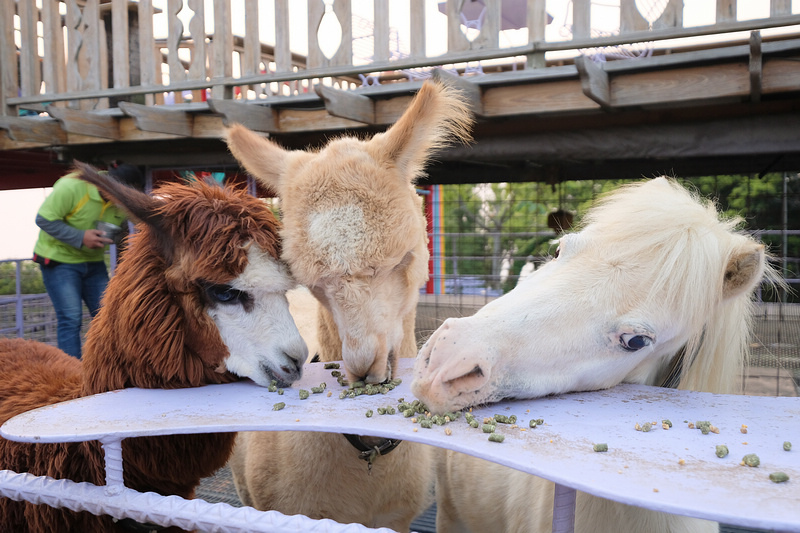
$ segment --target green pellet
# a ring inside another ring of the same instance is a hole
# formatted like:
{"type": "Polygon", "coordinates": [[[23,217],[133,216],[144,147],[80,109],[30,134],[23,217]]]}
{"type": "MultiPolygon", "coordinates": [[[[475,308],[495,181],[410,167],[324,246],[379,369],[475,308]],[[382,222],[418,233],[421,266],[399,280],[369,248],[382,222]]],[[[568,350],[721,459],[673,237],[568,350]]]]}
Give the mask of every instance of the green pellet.
{"type": "Polygon", "coordinates": [[[503,423],[506,424],[510,423],[508,417],[504,415],[500,414],[495,414],[494,416],[494,420],[499,423],[503,423]]]}
{"type": "Polygon", "coordinates": [[[348,395],[348,392],[346,391],[341,391],[339,395],[340,400],[341,399],[345,399],[348,395]]]}
{"type": "Polygon", "coordinates": [[[386,408],[384,407],[378,407],[377,410],[378,415],[385,415],[386,413],[386,408]]]}
{"type": "Polygon", "coordinates": [[[593,445],[593,451],[596,452],[606,452],[608,451],[608,447],[607,443],[599,443],[593,445]]]}
{"type": "Polygon", "coordinates": [[[433,425],[433,421],[430,419],[426,418],[422,418],[419,422],[421,427],[430,429],[433,425]]]}
{"type": "Polygon", "coordinates": [[[717,457],[722,458],[726,457],[728,455],[729,451],[726,445],[717,445],[716,448],[715,453],[717,457]]]}
{"type": "Polygon", "coordinates": [[[339,363],[327,363],[324,365],[324,369],[339,369],[340,367],[339,363]]]}
{"type": "Polygon", "coordinates": [[[284,389],[280,388],[276,390],[278,395],[283,395],[284,393],[284,389]]]}
{"type": "Polygon", "coordinates": [[[758,467],[760,463],[760,458],[754,453],[744,455],[742,460],[742,464],[751,467],[758,467]]]}
{"type": "Polygon", "coordinates": [[[538,425],[536,420],[532,419],[531,421],[530,419],[529,426],[531,428],[536,428],[537,426],[538,425]]]}
{"type": "Polygon", "coordinates": [[[366,411],[365,415],[367,418],[371,418],[373,415],[373,410],[370,409],[366,411]]]}
{"type": "Polygon", "coordinates": [[[473,428],[478,428],[480,424],[475,418],[472,418],[472,420],[470,420],[469,425],[473,428]]]}
{"type": "Polygon", "coordinates": [[[538,419],[535,420],[535,421],[537,425],[543,425],[544,423],[544,419],[540,418],[538,419]]]}
{"type": "Polygon", "coordinates": [[[710,421],[698,421],[694,424],[696,428],[700,429],[703,434],[708,434],[710,430],[711,425],[710,421]]]}
{"type": "Polygon", "coordinates": [[[388,406],[386,409],[386,414],[390,415],[394,415],[396,412],[395,408],[391,406],[388,406]]]}
{"type": "Polygon", "coordinates": [[[789,480],[789,476],[786,473],[778,471],[780,472],[774,472],[769,474],[769,479],[775,483],[780,483],[785,482],[789,480]]]}
{"type": "Polygon", "coordinates": [[[286,404],[283,402],[278,402],[280,403],[275,403],[272,410],[276,411],[281,410],[284,408],[286,404]]]}
{"type": "Polygon", "coordinates": [[[504,441],[505,436],[503,434],[497,433],[491,433],[488,438],[488,440],[492,442],[496,442],[500,443],[504,441]]]}
{"type": "Polygon", "coordinates": [[[496,426],[495,426],[491,424],[483,424],[482,427],[482,431],[485,433],[493,433],[495,430],[496,426]]]}
{"type": "Polygon", "coordinates": [[[277,390],[277,386],[272,384],[271,383],[268,387],[268,391],[271,392],[276,392],[277,390]]]}
{"type": "Polygon", "coordinates": [[[403,411],[403,415],[405,418],[409,418],[413,416],[414,416],[415,412],[413,409],[407,409],[403,411]]]}
{"type": "Polygon", "coordinates": [[[277,380],[271,380],[270,383],[270,385],[274,385],[277,386],[277,380]]]}
{"type": "Polygon", "coordinates": [[[304,400],[308,398],[309,396],[309,391],[304,389],[300,389],[299,392],[299,398],[302,400],[304,400]]]}
{"type": "Polygon", "coordinates": [[[664,419],[663,421],[662,419],[662,425],[664,425],[670,428],[674,427],[673,426],[672,422],[668,419],[664,419]]]}
{"type": "Polygon", "coordinates": [[[335,370],[331,372],[331,376],[337,378],[341,377],[342,375],[341,371],[335,370]]]}
{"type": "Polygon", "coordinates": [[[643,425],[642,423],[641,430],[643,432],[648,432],[650,431],[652,427],[651,423],[647,422],[646,421],[643,425]]]}
{"type": "Polygon", "coordinates": [[[791,451],[792,445],[790,441],[785,441],[783,444],[783,449],[786,451],[791,451]]]}

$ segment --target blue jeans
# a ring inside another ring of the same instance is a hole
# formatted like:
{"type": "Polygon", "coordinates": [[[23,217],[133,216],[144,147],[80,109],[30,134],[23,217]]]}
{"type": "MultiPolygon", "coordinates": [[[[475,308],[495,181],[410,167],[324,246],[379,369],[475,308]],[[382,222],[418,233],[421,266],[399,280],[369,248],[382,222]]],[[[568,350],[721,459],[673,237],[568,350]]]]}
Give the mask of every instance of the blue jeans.
{"type": "Polygon", "coordinates": [[[42,266],[43,282],[55,309],[57,321],[57,342],[60,349],[74,357],[81,358],[82,301],[86,304],[93,318],[99,310],[101,298],[109,280],[104,261],[74,264],[61,263],[55,266],[42,266]]]}

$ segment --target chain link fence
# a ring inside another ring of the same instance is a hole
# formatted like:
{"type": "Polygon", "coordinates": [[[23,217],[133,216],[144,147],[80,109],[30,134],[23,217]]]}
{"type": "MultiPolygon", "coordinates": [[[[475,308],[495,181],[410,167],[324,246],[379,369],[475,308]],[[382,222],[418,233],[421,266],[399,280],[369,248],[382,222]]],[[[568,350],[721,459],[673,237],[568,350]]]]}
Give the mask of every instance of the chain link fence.
{"type": "MultiPolygon", "coordinates": [[[[448,317],[471,315],[488,302],[513,289],[520,279],[549,259],[556,247],[558,236],[578,225],[582,216],[597,197],[619,186],[625,181],[586,181],[555,183],[497,183],[433,186],[420,191],[424,196],[431,225],[429,236],[433,251],[430,281],[421,292],[417,316],[417,339],[420,344],[448,317]]],[[[776,293],[767,286],[759,291],[760,311],[756,321],[748,392],[771,395],[797,395],[800,381],[800,278],[800,175],[783,173],[760,176],[715,176],[683,181],[687,186],[696,188],[702,195],[716,199],[720,208],[728,214],[742,217],[745,229],[767,244],[776,268],[782,273],[791,291],[776,293]]],[[[18,336],[56,345],[56,316],[43,285],[38,265],[28,260],[0,261],[0,336],[12,337],[18,336]]],[[[89,313],[85,310],[84,329],[88,329],[89,313]]]]}

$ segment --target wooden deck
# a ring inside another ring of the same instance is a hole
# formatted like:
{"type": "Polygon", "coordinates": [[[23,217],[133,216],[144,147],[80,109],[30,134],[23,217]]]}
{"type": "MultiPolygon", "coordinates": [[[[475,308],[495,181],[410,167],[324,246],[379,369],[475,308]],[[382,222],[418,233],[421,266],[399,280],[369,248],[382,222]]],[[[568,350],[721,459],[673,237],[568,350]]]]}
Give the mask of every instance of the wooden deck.
{"type": "MultiPolygon", "coordinates": [[[[771,0],[768,17],[739,21],[737,0],[717,0],[715,22],[698,26],[684,24],[683,1],[671,0],[656,20],[646,20],[632,0],[620,0],[616,33],[598,32],[591,0],[573,0],[567,40],[549,40],[546,0],[511,0],[488,2],[480,20],[480,31],[468,38],[460,21],[464,0],[443,2],[445,21],[422,0],[407,2],[407,45],[399,47],[395,16],[388,0],[375,0],[373,13],[355,13],[350,0],[306,1],[307,53],[299,54],[290,47],[290,13],[299,1],[215,0],[212,10],[198,0],[44,0],[39,8],[35,2],[0,0],[0,155],[34,154],[58,168],[75,158],[102,165],[119,159],[153,168],[237,169],[222,140],[226,126],[240,122],[293,149],[313,146],[342,131],[375,132],[392,125],[431,70],[464,88],[478,118],[473,145],[444,151],[430,169],[429,182],[548,181],[668,174],[754,173],[800,169],[800,14],[792,12],[791,0],[771,0]],[[516,26],[528,29],[524,45],[502,45],[506,6],[516,4],[524,15],[516,26]],[[447,34],[447,52],[430,57],[426,52],[426,35],[435,26],[447,34]],[[326,30],[331,24],[342,33],[338,49],[326,50],[326,30]],[[643,50],[649,53],[630,59],[615,60],[615,50],[643,50]],[[166,36],[159,35],[157,25],[165,26],[166,36]],[[358,46],[368,41],[367,53],[358,46]]],[[[18,172],[0,178],[0,189],[47,185],[58,172],[37,179],[18,172]]]]}

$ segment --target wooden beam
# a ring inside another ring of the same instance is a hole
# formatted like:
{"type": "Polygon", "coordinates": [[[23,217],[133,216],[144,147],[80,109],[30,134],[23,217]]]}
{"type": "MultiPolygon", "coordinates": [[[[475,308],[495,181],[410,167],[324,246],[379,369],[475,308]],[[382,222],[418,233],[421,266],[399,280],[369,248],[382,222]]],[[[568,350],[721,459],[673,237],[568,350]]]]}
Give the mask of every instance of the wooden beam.
{"type": "Polygon", "coordinates": [[[587,56],[582,55],[575,58],[575,65],[580,76],[582,90],[585,95],[606,109],[611,107],[611,103],[610,84],[608,75],[603,68],[587,56]]]}
{"type": "Polygon", "coordinates": [[[62,127],[66,132],[116,140],[120,140],[119,120],[111,116],[84,111],[70,109],[49,104],[46,108],[49,115],[56,119],[60,122],[62,127]]]}
{"type": "Polygon", "coordinates": [[[763,72],[763,58],[761,45],[762,41],[761,36],[759,31],[753,31],[750,35],[750,53],[749,62],[750,92],[751,100],[757,103],[761,101],[763,72]]]}
{"type": "Polygon", "coordinates": [[[127,115],[133,118],[138,129],[143,131],[163,133],[185,136],[191,136],[193,132],[193,115],[183,111],[168,109],[163,106],[149,106],[128,102],[119,102],[118,107],[127,115]]]}
{"type": "Polygon", "coordinates": [[[230,126],[234,124],[241,124],[252,130],[270,133],[276,133],[280,132],[280,127],[278,119],[278,114],[272,107],[254,104],[247,104],[230,100],[210,99],[207,102],[211,110],[215,113],[223,116],[223,122],[226,126],[230,126]]]}
{"type": "Polygon", "coordinates": [[[464,94],[472,112],[477,116],[484,116],[484,114],[481,88],[475,83],[462,77],[440,68],[432,70],[432,79],[439,82],[458,88],[464,94]]]}
{"type": "Polygon", "coordinates": [[[51,145],[65,144],[67,140],[66,132],[60,127],[60,123],[57,120],[45,117],[29,117],[25,118],[6,116],[0,116],[0,128],[8,131],[9,137],[14,141],[40,143],[51,145]]]}
{"type": "Polygon", "coordinates": [[[331,115],[368,124],[376,124],[375,102],[371,98],[354,92],[336,89],[320,84],[314,86],[315,91],[324,102],[326,109],[331,115]]]}

